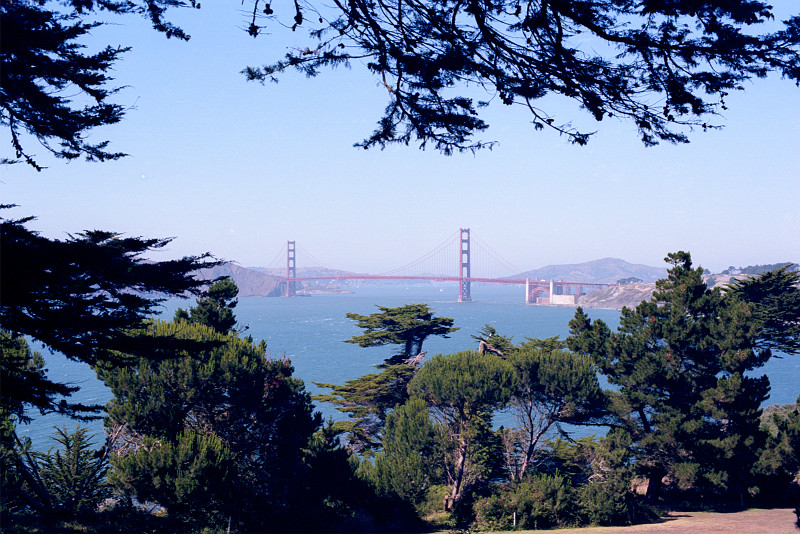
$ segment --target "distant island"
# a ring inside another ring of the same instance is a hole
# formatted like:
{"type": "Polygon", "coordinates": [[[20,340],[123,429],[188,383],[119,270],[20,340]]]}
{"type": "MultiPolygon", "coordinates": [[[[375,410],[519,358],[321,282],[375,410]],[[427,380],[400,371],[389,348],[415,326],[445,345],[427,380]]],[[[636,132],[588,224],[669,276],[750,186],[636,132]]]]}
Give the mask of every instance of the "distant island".
{"type": "MultiPolygon", "coordinates": [[[[508,278],[520,279],[577,281],[620,284],[613,287],[592,291],[577,298],[576,305],[588,308],[619,309],[623,307],[634,307],[639,303],[650,298],[655,288],[655,281],[666,276],[666,267],[655,267],[639,264],[633,264],[619,258],[604,258],[576,264],[550,265],[517,274],[508,278]]],[[[201,271],[200,278],[211,280],[221,277],[231,277],[239,288],[239,297],[281,297],[285,289],[283,279],[285,271],[281,269],[269,269],[261,267],[244,267],[229,262],[201,271]]],[[[707,273],[706,282],[709,286],[729,284],[736,279],[759,274],[788,264],[791,270],[798,270],[798,264],[790,262],[776,264],[758,265],[736,268],[731,266],[720,274],[707,273]]],[[[302,296],[335,293],[350,293],[350,281],[331,282],[324,281],[299,283],[297,294],[302,296]]],[[[297,276],[346,276],[358,273],[321,268],[297,268],[297,276]]],[[[377,282],[387,284],[393,282],[377,282]]]]}

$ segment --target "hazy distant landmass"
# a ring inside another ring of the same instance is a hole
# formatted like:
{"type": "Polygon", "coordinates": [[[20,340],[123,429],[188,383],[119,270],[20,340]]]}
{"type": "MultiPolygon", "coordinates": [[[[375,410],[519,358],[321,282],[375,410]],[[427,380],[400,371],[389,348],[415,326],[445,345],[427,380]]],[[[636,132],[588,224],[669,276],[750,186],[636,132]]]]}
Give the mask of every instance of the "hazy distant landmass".
{"type": "MultiPolygon", "coordinates": [[[[199,273],[201,278],[211,280],[221,277],[229,277],[238,285],[240,297],[248,297],[257,296],[272,297],[281,296],[284,288],[282,280],[286,275],[286,269],[270,269],[258,267],[243,267],[233,263],[225,263],[210,269],[205,269],[199,273]]],[[[338,285],[332,285],[323,281],[317,282],[297,282],[298,294],[331,293],[348,292],[338,285]]],[[[314,269],[297,268],[297,276],[341,276],[355,273],[322,268],[314,269]]]]}
{"type": "MultiPolygon", "coordinates": [[[[601,283],[616,283],[622,279],[635,282],[590,292],[578,298],[576,304],[588,308],[620,309],[625,306],[633,307],[650,298],[655,288],[655,281],[666,276],[667,269],[632,263],[616,258],[605,258],[577,264],[551,265],[521,273],[511,278],[555,280],[601,283]]],[[[281,280],[285,275],[285,269],[270,269],[258,267],[244,267],[231,263],[227,263],[201,271],[200,276],[209,280],[225,276],[231,277],[239,288],[239,297],[261,296],[267,297],[281,296],[283,287],[281,280]]],[[[364,282],[337,281],[333,283],[321,282],[305,282],[297,288],[299,294],[348,292],[347,287],[352,283],[363,284],[364,282]]],[[[729,284],[737,279],[753,275],[749,272],[760,272],[759,265],[735,269],[731,268],[726,273],[706,276],[705,280],[709,287],[729,284]]],[[[297,276],[340,276],[355,275],[359,273],[322,268],[297,268],[297,276]]],[[[385,284],[392,282],[380,281],[385,284]]]]}
{"type": "MultiPolygon", "coordinates": [[[[650,299],[655,289],[655,282],[650,283],[633,283],[611,287],[590,292],[578,298],[576,304],[586,308],[621,309],[625,307],[633,308],[643,301],[650,299]]],[[[704,281],[710,288],[729,285],[737,280],[760,274],[779,267],[788,265],[790,270],[797,270],[798,266],[789,262],[764,266],[751,266],[737,269],[736,274],[730,274],[726,272],[722,274],[712,274],[704,276],[704,281]]]]}
{"type": "Polygon", "coordinates": [[[200,272],[200,278],[211,280],[221,277],[229,277],[235,282],[239,289],[239,297],[262,296],[280,296],[280,281],[279,277],[270,275],[255,269],[242,267],[232,263],[225,263],[209,269],[205,269],[200,272]]]}
{"type": "Polygon", "coordinates": [[[639,264],[633,264],[621,259],[613,258],[605,258],[577,264],[555,265],[550,265],[522,273],[512,278],[527,278],[545,280],[556,280],[601,283],[615,283],[619,280],[627,278],[635,278],[645,282],[653,282],[665,276],[667,271],[665,267],[660,268],[639,264]]]}

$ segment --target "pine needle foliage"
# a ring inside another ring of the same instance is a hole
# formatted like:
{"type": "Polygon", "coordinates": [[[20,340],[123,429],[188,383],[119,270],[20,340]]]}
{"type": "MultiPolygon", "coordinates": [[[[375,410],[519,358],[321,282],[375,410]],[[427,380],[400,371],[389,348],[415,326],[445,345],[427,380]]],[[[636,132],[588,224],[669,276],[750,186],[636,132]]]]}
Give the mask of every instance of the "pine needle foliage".
{"type": "Polygon", "coordinates": [[[96,450],[85,427],[78,427],[72,432],[68,432],[65,426],[57,429],[53,439],[62,447],[55,450],[51,449],[45,453],[31,453],[38,466],[38,470],[44,486],[48,491],[57,511],[69,517],[77,517],[83,514],[95,512],[102,501],[111,495],[110,488],[106,483],[105,476],[108,469],[108,460],[104,450],[96,450]]]}
{"type": "Polygon", "coordinates": [[[530,340],[520,348],[510,353],[508,359],[513,367],[515,375],[515,389],[509,403],[519,426],[517,430],[506,429],[506,463],[512,480],[522,478],[531,467],[536,453],[553,428],[563,434],[561,424],[566,423],[576,424],[596,422],[603,416],[604,402],[593,361],[589,357],[562,350],[545,350],[537,348],[537,341],[530,340]]]}
{"type": "Polygon", "coordinates": [[[248,80],[274,81],[288,70],[297,70],[311,77],[323,70],[362,61],[387,91],[388,104],[373,133],[356,146],[383,148],[391,144],[431,146],[445,154],[491,147],[494,143],[475,138],[490,126],[482,117],[484,108],[494,103],[517,107],[530,119],[534,130],[552,129],[576,145],[586,145],[595,127],[574,120],[575,114],[559,109],[570,117],[556,117],[552,102],[571,102],[589,121],[622,120],[636,130],[644,145],[688,142],[690,131],[717,128],[716,115],[726,109],[726,96],[746,87],[748,81],[774,73],[797,83],[800,79],[800,18],[796,14],[776,23],[774,7],[762,1],[734,0],[707,2],[684,0],[630,2],[594,0],[480,0],[465,2],[418,0],[399,3],[386,0],[353,0],[328,7],[311,0],[296,3],[288,14],[294,20],[282,20],[268,2],[251,1],[250,31],[252,35],[276,30],[280,22],[290,28],[308,27],[310,38],[282,58],[264,66],[245,69],[248,80]]]}
{"type": "Polygon", "coordinates": [[[386,363],[397,363],[397,358],[406,358],[414,356],[422,352],[422,345],[425,339],[430,336],[441,336],[448,339],[450,333],[454,332],[459,327],[453,327],[453,319],[442,317],[435,317],[429,307],[424,304],[410,304],[394,308],[379,306],[380,312],[374,313],[367,316],[354,313],[347,313],[347,317],[356,321],[358,327],[364,331],[363,335],[353,337],[345,342],[357,344],[362,347],[376,347],[389,344],[403,346],[401,351],[386,363]]]}
{"type": "Polygon", "coordinates": [[[448,355],[436,355],[419,371],[409,384],[409,394],[418,396],[426,401],[435,419],[447,429],[449,438],[453,443],[453,453],[452,470],[448,474],[451,490],[445,507],[450,511],[461,501],[470,482],[475,482],[470,467],[476,470],[481,468],[481,462],[477,461],[471,466],[469,461],[476,451],[473,445],[482,444],[481,436],[491,425],[491,413],[507,403],[513,393],[514,379],[513,369],[510,364],[493,354],[482,354],[472,351],[464,351],[448,355]]]}
{"type": "Polygon", "coordinates": [[[108,405],[107,429],[115,439],[110,481],[136,499],[152,500],[165,507],[173,518],[186,526],[198,524],[222,526],[231,517],[234,524],[246,529],[269,530],[287,528],[309,478],[304,451],[321,422],[301,381],[292,376],[293,370],[289,361],[266,359],[266,345],[234,334],[222,335],[208,326],[180,321],[170,323],[154,321],[147,330],[154,335],[209,342],[205,351],[176,351],[171,358],[157,361],[141,358],[136,366],[104,369],[102,375],[115,396],[108,405]]]}
{"type": "Polygon", "coordinates": [[[424,340],[431,336],[447,337],[459,327],[453,327],[453,319],[435,316],[426,304],[411,304],[393,308],[378,306],[380,311],[367,316],[348,312],[347,317],[354,320],[365,333],[344,341],[367,348],[388,345],[398,345],[402,347],[399,352],[386,358],[378,367],[381,372],[368,374],[339,385],[324,383],[314,383],[319,387],[331,389],[331,393],[315,395],[313,400],[332,403],[339,411],[348,414],[348,420],[335,422],[334,429],[344,435],[349,448],[356,453],[369,455],[381,447],[381,433],[388,412],[408,399],[407,385],[417,371],[425,355],[422,351],[424,340]]]}
{"type": "Polygon", "coordinates": [[[670,253],[666,259],[672,266],[666,279],[658,281],[652,300],[622,311],[618,332],[613,332],[600,320],[592,322],[579,307],[570,325],[571,335],[567,342],[572,350],[590,356],[614,388],[605,392],[612,426],[626,431],[632,439],[638,472],[649,479],[648,498],[661,497],[664,482],[673,493],[711,499],[718,498],[742,502],[759,492],[751,469],[766,438],[759,426],[760,406],[769,393],[769,379],[755,373],[772,355],[772,348],[796,352],[799,340],[795,329],[800,316],[796,276],[782,268],[723,290],[719,288],[708,289],[702,278],[703,268],[693,268],[688,252],[670,253]]]}
{"type": "Polygon", "coordinates": [[[40,171],[45,167],[29,147],[31,140],[57,158],[72,160],[82,157],[89,161],[106,161],[119,159],[127,154],[109,150],[109,141],[90,142],[90,134],[98,128],[118,123],[124,117],[125,107],[112,101],[113,95],[119,91],[110,75],[113,67],[130,48],[121,46],[108,45],[96,53],[87,53],[85,41],[92,31],[101,26],[99,12],[121,15],[137,14],[150,19],[154,28],[169,37],[188,39],[188,35],[163,17],[169,7],[200,6],[192,0],[154,0],[128,1],[106,0],[69,0],[61,2],[43,0],[35,2],[0,1],[0,126],[7,128],[14,156],[0,158],[0,164],[23,162],[40,171]]]}

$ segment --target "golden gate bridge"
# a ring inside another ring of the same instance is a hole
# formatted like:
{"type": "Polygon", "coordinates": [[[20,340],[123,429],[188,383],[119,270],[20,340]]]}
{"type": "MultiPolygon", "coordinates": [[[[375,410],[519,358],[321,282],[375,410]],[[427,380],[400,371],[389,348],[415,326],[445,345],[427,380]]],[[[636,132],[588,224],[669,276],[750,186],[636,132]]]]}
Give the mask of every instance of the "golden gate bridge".
{"type": "Polygon", "coordinates": [[[481,254],[473,254],[472,235],[469,228],[461,228],[443,243],[417,260],[396,269],[381,274],[335,273],[330,272],[316,275],[298,274],[297,249],[296,241],[287,241],[285,270],[280,277],[283,295],[287,297],[297,296],[299,283],[313,281],[323,282],[368,280],[383,281],[415,281],[454,282],[458,283],[458,302],[472,302],[471,284],[525,285],[525,302],[543,304],[574,304],[576,297],[592,290],[617,285],[609,283],[533,279],[518,277],[523,271],[515,267],[501,257],[486,244],[476,237],[477,249],[481,254]],[[501,266],[511,274],[505,277],[482,275],[482,271],[488,270],[487,263],[501,266]]]}

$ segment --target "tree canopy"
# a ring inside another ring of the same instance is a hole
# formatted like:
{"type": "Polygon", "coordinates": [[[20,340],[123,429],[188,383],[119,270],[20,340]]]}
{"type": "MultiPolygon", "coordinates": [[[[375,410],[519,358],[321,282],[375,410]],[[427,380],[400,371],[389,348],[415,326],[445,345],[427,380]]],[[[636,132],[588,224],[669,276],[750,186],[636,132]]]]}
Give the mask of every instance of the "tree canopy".
{"type": "Polygon", "coordinates": [[[406,358],[416,356],[422,352],[422,344],[427,337],[434,335],[448,338],[450,334],[459,328],[453,326],[453,319],[442,317],[434,317],[432,312],[426,304],[411,304],[393,308],[378,306],[381,311],[367,316],[348,312],[347,317],[357,321],[357,326],[365,331],[363,335],[355,336],[345,342],[357,344],[362,347],[373,347],[391,344],[401,345],[403,349],[391,363],[398,358],[406,358]]]}
{"type": "Polygon", "coordinates": [[[108,150],[109,141],[91,142],[87,137],[95,128],[120,122],[125,112],[124,106],[110,102],[110,97],[119,90],[113,86],[110,71],[129,47],[109,45],[96,53],[87,53],[82,39],[101,23],[90,19],[101,11],[117,14],[136,14],[148,18],[155,29],[170,37],[188,40],[188,35],[165,19],[165,11],[171,6],[200,6],[193,0],[139,0],[129,1],[107,0],[69,0],[61,2],[43,0],[39,2],[0,1],[0,126],[8,129],[14,157],[0,157],[0,163],[24,162],[41,171],[35,155],[25,144],[27,135],[57,157],[70,160],[83,156],[92,162],[118,159],[126,154],[108,150]]]}
{"type": "Polygon", "coordinates": [[[238,288],[231,278],[223,278],[211,284],[204,295],[196,300],[196,306],[188,310],[180,308],[175,313],[175,320],[184,320],[196,324],[204,324],[212,328],[219,333],[224,334],[230,333],[236,325],[236,319],[233,311],[237,304],[238,288]]]}
{"type": "Polygon", "coordinates": [[[403,404],[408,398],[407,386],[426,356],[421,347],[428,336],[436,335],[448,338],[448,334],[458,329],[451,318],[435,317],[426,304],[411,304],[393,308],[378,306],[381,311],[368,316],[347,312],[347,317],[357,321],[357,325],[365,333],[344,341],[364,347],[376,347],[386,345],[399,345],[403,347],[399,353],[389,356],[379,366],[380,372],[368,374],[348,381],[342,385],[319,383],[314,385],[332,390],[331,394],[315,395],[314,400],[331,403],[349,416],[349,420],[335,422],[334,429],[347,435],[346,439],[350,448],[360,453],[381,447],[380,434],[386,420],[387,413],[397,405],[403,404]]]}
{"type": "Polygon", "coordinates": [[[171,358],[158,361],[141,357],[134,366],[104,368],[100,374],[115,396],[107,406],[107,429],[113,441],[111,482],[119,489],[141,501],[156,502],[166,507],[172,515],[188,522],[221,522],[232,515],[235,522],[253,531],[287,528],[291,522],[286,514],[304,502],[300,497],[309,479],[304,457],[311,437],[321,423],[301,380],[294,377],[291,363],[285,360],[267,360],[265,343],[257,344],[234,333],[221,335],[208,325],[187,323],[180,320],[171,323],[153,322],[146,330],[159,338],[167,335],[214,341],[203,351],[176,350],[171,358]]]}
{"type": "Polygon", "coordinates": [[[533,347],[538,343],[546,343],[547,341],[532,340],[510,354],[508,360],[514,369],[515,385],[510,405],[519,426],[517,431],[506,430],[504,440],[508,451],[506,461],[512,479],[522,478],[530,467],[535,453],[550,429],[563,423],[578,423],[590,421],[604,413],[604,404],[594,365],[588,357],[563,350],[546,350],[533,347]]]}
{"type": "MultiPolygon", "coordinates": [[[[725,97],[753,78],[761,78],[772,72],[800,83],[800,17],[796,16],[775,25],[772,5],[756,0],[732,0],[707,2],[648,0],[640,2],[592,0],[412,0],[398,3],[385,0],[336,2],[330,10],[312,0],[294,3],[292,29],[309,26],[309,43],[289,52],[284,59],[260,68],[248,68],[245,75],[254,80],[273,80],[287,69],[297,69],[312,77],[325,67],[335,67],[355,60],[364,61],[386,89],[390,101],[373,134],[357,145],[365,148],[418,141],[422,147],[430,144],[448,155],[455,150],[472,150],[492,144],[472,138],[488,127],[479,112],[492,101],[521,105],[531,118],[536,129],[553,128],[576,144],[585,144],[593,133],[547,111],[553,100],[541,100],[549,95],[571,100],[598,122],[613,117],[632,123],[644,144],[687,142],[689,129],[714,127],[711,118],[725,108],[725,97]]],[[[251,35],[272,29],[276,15],[269,0],[252,0],[251,35]]]]}
{"type": "Polygon", "coordinates": [[[648,496],[655,498],[659,494],[666,476],[678,490],[738,499],[756,488],[753,473],[742,466],[752,466],[766,438],[759,426],[760,405],[768,396],[769,380],[754,373],[772,356],[772,347],[796,353],[800,340],[795,329],[799,318],[797,275],[780,269],[726,289],[708,288],[702,279],[703,268],[693,268],[689,253],[679,252],[666,257],[672,265],[667,278],[659,281],[653,297],[633,309],[623,308],[618,331],[613,333],[601,320],[592,322],[579,307],[570,325],[572,335],[568,340],[571,350],[593,356],[597,366],[615,388],[606,392],[611,426],[627,432],[634,444],[638,467],[649,479],[648,496]]]}
{"type": "MultiPolygon", "coordinates": [[[[45,238],[25,226],[32,219],[10,220],[0,218],[0,296],[0,323],[11,336],[3,339],[3,369],[20,368],[14,361],[16,352],[7,352],[5,345],[19,336],[29,336],[70,359],[92,365],[102,362],[121,362],[127,360],[125,354],[163,356],[165,347],[173,348],[179,340],[136,335],[136,330],[140,329],[166,298],[200,292],[203,282],[194,278],[193,271],[215,264],[206,255],[156,262],[146,259],[145,254],[164,248],[171,240],[121,236],[114,232],[86,231],[63,240],[45,238]]],[[[31,387],[18,400],[45,413],[49,411],[69,412],[69,405],[56,398],[71,390],[53,383],[48,385],[37,377],[36,364],[25,371],[28,380],[42,390],[31,387]],[[42,393],[36,398],[30,398],[35,392],[42,393]]],[[[4,389],[3,402],[14,406],[17,401],[6,396],[15,389],[4,389]]],[[[72,414],[77,415],[83,408],[75,405],[72,414]]],[[[21,404],[15,411],[23,420],[21,404]]]]}
{"type": "Polygon", "coordinates": [[[490,426],[493,411],[506,403],[512,395],[515,377],[511,365],[494,354],[482,354],[472,351],[463,351],[454,354],[444,355],[440,354],[428,361],[409,383],[408,390],[411,395],[418,396],[427,402],[437,420],[446,427],[455,444],[453,454],[453,467],[448,476],[451,480],[451,491],[445,508],[452,509],[463,498],[465,490],[471,481],[469,465],[478,466],[480,461],[468,462],[484,426],[490,426]]]}
{"type": "MultiPolygon", "coordinates": [[[[571,101],[596,121],[618,118],[633,125],[644,144],[687,142],[690,130],[718,127],[713,117],[726,109],[726,95],[744,88],[747,81],[773,73],[800,82],[800,16],[776,23],[772,6],[757,0],[735,0],[698,3],[690,0],[629,2],[593,0],[477,0],[463,1],[415,0],[399,3],[357,0],[329,4],[305,0],[281,8],[268,0],[249,0],[245,4],[251,13],[247,31],[254,36],[270,33],[279,26],[309,30],[307,39],[281,59],[243,69],[247,80],[274,81],[285,71],[295,68],[313,77],[323,68],[363,61],[386,89],[389,102],[373,133],[356,145],[366,148],[418,142],[421,147],[432,146],[446,154],[492,146],[493,142],[475,138],[488,128],[481,111],[494,101],[521,106],[536,129],[552,128],[576,144],[587,144],[593,128],[573,125],[574,116],[556,117],[557,100],[571,101]]],[[[109,141],[90,142],[89,135],[99,127],[120,122],[126,110],[111,99],[117,91],[110,71],[132,44],[110,45],[95,53],[87,52],[83,40],[98,24],[100,12],[144,16],[165,36],[188,40],[188,34],[168,21],[167,10],[176,7],[200,7],[196,0],[67,1],[44,0],[40,2],[0,2],[0,125],[8,130],[13,156],[1,158],[3,163],[21,161],[42,169],[29,145],[32,139],[58,158],[103,161],[125,156],[108,148],[109,141]]]]}

